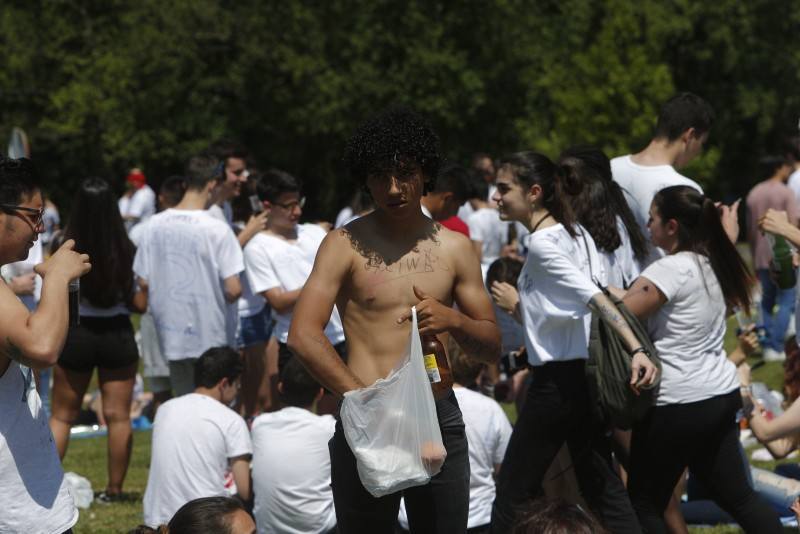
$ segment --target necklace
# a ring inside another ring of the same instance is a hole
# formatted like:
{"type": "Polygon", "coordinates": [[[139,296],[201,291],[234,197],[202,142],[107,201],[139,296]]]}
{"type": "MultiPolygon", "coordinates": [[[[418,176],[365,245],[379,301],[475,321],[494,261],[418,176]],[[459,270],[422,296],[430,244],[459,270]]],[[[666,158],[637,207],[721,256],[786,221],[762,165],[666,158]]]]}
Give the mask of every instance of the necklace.
{"type": "Polygon", "coordinates": [[[533,227],[530,233],[534,233],[545,219],[546,219],[552,216],[551,215],[548,211],[548,213],[540,219],[539,220],[533,227]]]}

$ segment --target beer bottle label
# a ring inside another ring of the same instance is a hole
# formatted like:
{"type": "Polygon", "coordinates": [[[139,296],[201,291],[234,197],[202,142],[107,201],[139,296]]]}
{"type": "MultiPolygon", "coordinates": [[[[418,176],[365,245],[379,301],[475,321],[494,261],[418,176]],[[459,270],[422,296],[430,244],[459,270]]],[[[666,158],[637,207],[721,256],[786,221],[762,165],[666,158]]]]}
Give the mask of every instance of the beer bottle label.
{"type": "Polygon", "coordinates": [[[436,360],[435,354],[428,354],[424,356],[424,363],[425,367],[430,383],[436,383],[441,382],[441,378],[436,360]]]}

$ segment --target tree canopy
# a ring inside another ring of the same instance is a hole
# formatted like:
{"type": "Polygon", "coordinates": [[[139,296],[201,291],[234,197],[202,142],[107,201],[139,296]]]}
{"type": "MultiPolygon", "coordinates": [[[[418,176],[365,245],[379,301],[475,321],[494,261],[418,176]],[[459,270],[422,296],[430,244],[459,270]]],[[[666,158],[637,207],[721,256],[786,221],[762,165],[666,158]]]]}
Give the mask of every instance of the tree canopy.
{"type": "Polygon", "coordinates": [[[0,6],[0,139],[6,139],[13,125],[28,132],[35,158],[57,203],[68,203],[77,183],[88,175],[102,175],[120,187],[129,167],[140,166],[154,182],[181,171],[187,158],[221,138],[234,139],[248,147],[258,167],[280,167],[302,178],[309,187],[310,212],[330,218],[356,187],[340,167],[344,142],[360,121],[394,103],[409,104],[433,121],[449,158],[465,163],[474,151],[501,154],[529,148],[553,156],[574,143],[595,143],[612,156],[642,148],[650,137],[660,103],[678,91],[693,91],[712,103],[718,115],[705,154],[684,171],[715,196],[729,198],[744,194],[759,178],[755,164],[762,155],[779,152],[782,138],[796,134],[800,103],[800,3],[772,0],[693,2],[689,0],[431,1],[407,0],[299,2],[208,0],[86,0],[9,0],[0,6]]]}

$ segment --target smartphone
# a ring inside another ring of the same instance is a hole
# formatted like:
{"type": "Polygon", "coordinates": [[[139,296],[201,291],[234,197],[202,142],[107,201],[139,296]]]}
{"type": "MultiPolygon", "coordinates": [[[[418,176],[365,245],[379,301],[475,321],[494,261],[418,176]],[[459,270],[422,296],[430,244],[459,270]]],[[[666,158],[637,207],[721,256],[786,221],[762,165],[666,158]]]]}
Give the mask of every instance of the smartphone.
{"type": "Polygon", "coordinates": [[[264,211],[264,207],[262,202],[256,194],[249,196],[250,207],[254,214],[258,214],[264,211]]]}

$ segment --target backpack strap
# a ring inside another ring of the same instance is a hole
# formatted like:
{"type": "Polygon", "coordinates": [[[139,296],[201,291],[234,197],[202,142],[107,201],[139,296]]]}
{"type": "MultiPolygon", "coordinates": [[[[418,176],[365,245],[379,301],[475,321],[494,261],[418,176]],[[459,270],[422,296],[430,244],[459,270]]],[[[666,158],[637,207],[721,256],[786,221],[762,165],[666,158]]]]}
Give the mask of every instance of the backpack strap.
{"type": "Polygon", "coordinates": [[[609,294],[607,287],[598,280],[595,276],[593,272],[591,255],[588,246],[588,242],[585,234],[587,231],[585,228],[581,227],[581,235],[584,245],[587,256],[587,258],[590,274],[590,279],[607,297],[609,294]]]}

